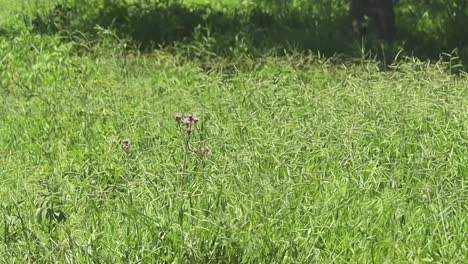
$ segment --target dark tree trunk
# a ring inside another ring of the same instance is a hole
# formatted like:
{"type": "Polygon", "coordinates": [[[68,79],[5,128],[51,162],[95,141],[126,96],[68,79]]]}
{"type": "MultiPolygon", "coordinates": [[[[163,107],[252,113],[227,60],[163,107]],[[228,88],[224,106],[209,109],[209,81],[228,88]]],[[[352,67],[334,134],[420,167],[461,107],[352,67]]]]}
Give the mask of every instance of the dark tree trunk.
{"type": "Polygon", "coordinates": [[[361,35],[365,33],[366,29],[364,23],[364,17],[367,16],[376,24],[378,31],[380,37],[389,43],[393,41],[395,33],[395,23],[394,4],[394,0],[351,0],[351,7],[352,25],[354,33],[361,35]]]}

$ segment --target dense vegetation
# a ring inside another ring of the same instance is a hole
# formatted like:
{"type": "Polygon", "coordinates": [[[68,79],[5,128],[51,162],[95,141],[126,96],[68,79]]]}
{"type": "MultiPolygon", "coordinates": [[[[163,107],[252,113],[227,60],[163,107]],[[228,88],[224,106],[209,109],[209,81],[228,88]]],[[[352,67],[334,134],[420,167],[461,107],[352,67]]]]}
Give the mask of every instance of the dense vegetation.
{"type": "MultiPolygon", "coordinates": [[[[345,1],[277,1],[184,1],[99,1],[21,2],[1,0],[0,41],[0,261],[7,263],[241,263],[401,263],[462,263],[467,259],[468,203],[468,77],[460,65],[466,39],[458,34],[467,28],[449,28],[466,19],[464,1],[399,1],[400,42],[394,48],[399,55],[385,71],[380,70],[380,63],[371,59],[376,50],[363,50],[351,37],[345,1]],[[188,126],[175,120],[176,113],[199,116],[188,126]],[[460,16],[448,16],[448,8],[460,16]],[[422,58],[406,56],[413,52],[422,58]]],[[[370,37],[369,46],[376,42],[370,37]]]]}
{"type": "MultiPolygon", "coordinates": [[[[331,56],[338,52],[360,57],[361,50],[357,49],[350,31],[350,18],[348,12],[348,0],[251,0],[239,1],[179,0],[141,0],[137,1],[119,0],[72,0],[62,1],[57,5],[52,5],[53,1],[36,1],[29,2],[24,9],[29,10],[32,19],[26,18],[28,26],[35,32],[44,33],[59,33],[63,36],[73,39],[83,35],[96,34],[95,26],[99,25],[105,28],[111,28],[121,38],[127,39],[144,50],[171,45],[175,42],[204,44],[201,48],[219,55],[232,55],[239,52],[260,55],[275,49],[281,51],[285,49],[310,50],[331,56]]],[[[399,53],[438,60],[441,53],[454,53],[464,61],[468,61],[468,3],[464,0],[430,0],[420,1],[400,0],[396,6],[397,12],[397,42],[394,48],[395,54],[399,53]]],[[[375,42],[372,35],[366,44],[370,49],[375,42]]]]}

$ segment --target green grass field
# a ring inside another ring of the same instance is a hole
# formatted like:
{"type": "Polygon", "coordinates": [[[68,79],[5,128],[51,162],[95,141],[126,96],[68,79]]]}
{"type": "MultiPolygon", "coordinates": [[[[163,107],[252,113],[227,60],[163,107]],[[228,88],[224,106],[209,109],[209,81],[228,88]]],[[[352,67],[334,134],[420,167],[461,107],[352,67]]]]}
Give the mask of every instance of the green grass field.
{"type": "Polygon", "coordinates": [[[0,37],[0,263],[464,263],[468,257],[467,233],[468,229],[468,76],[464,73],[453,75],[447,62],[430,63],[411,58],[397,60],[389,71],[380,71],[377,63],[367,60],[351,61],[295,52],[280,56],[272,55],[227,57],[211,55],[194,45],[165,48],[146,53],[124,48],[124,43],[110,34],[99,34],[92,44],[64,41],[60,36],[34,33],[25,29],[19,34],[0,37]],[[173,116],[178,113],[198,115],[200,120],[192,134],[189,150],[185,145],[185,127],[178,125],[173,116]],[[121,149],[123,139],[130,139],[130,150],[121,149]],[[186,56],[191,52],[200,52],[201,56],[186,56]],[[86,52],[75,52],[85,45],[86,52]]]}

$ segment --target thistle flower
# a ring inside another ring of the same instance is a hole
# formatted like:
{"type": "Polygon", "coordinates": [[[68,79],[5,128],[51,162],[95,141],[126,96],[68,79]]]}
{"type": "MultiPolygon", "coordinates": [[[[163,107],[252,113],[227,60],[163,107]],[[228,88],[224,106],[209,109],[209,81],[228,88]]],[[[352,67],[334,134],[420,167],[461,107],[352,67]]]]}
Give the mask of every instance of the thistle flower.
{"type": "Polygon", "coordinates": [[[175,117],[176,122],[179,123],[180,123],[181,119],[182,119],[182,115],[180,114],[176,114],[175,117]]]}
{"type": "Polygon", "coordinates": [[[195,123],[199,122],[200,118],[198,116],[194,116],[193,118],[193,122],[195,123]]]}
{"type": "Polygon", "coordinates": [[[191,121],[190,117],[185,117],[183,120],[183,124],[187,125],[188,126],[191,122],[191,121]]]}

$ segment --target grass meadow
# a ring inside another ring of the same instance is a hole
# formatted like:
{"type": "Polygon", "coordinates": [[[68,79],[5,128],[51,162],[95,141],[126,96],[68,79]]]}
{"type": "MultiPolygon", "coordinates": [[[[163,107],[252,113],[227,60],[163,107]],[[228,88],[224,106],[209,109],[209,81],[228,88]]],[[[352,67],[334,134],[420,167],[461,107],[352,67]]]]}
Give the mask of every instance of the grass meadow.
{"type": "Polygon", "coordinates": [[[1,11],[0,32],[0,263],[465,263],[468,256],[468,76],[462,71],[452,75],[453,60],[428,61],[406,56],[399,57],[385,72],[372,58],[353,59],[339,55],[331,56],[291,49],[279,55],[277,50],[253,55],[241,51],[250,43],[236,42],[232,49],[234,56],[218,55],[209,50],[210,39],[201,39],[142,52],[108,30],[99,27],[92,39],[85,37],[65,38],[59,34],[35,32],[25,17],[33,11],[13,1],[0,0],[0,5],[10,6],[1,11]],[[185,125],[175,122],[177,113],[184,115],[194,114],[200,118],[188,139],[185,125]]]}

